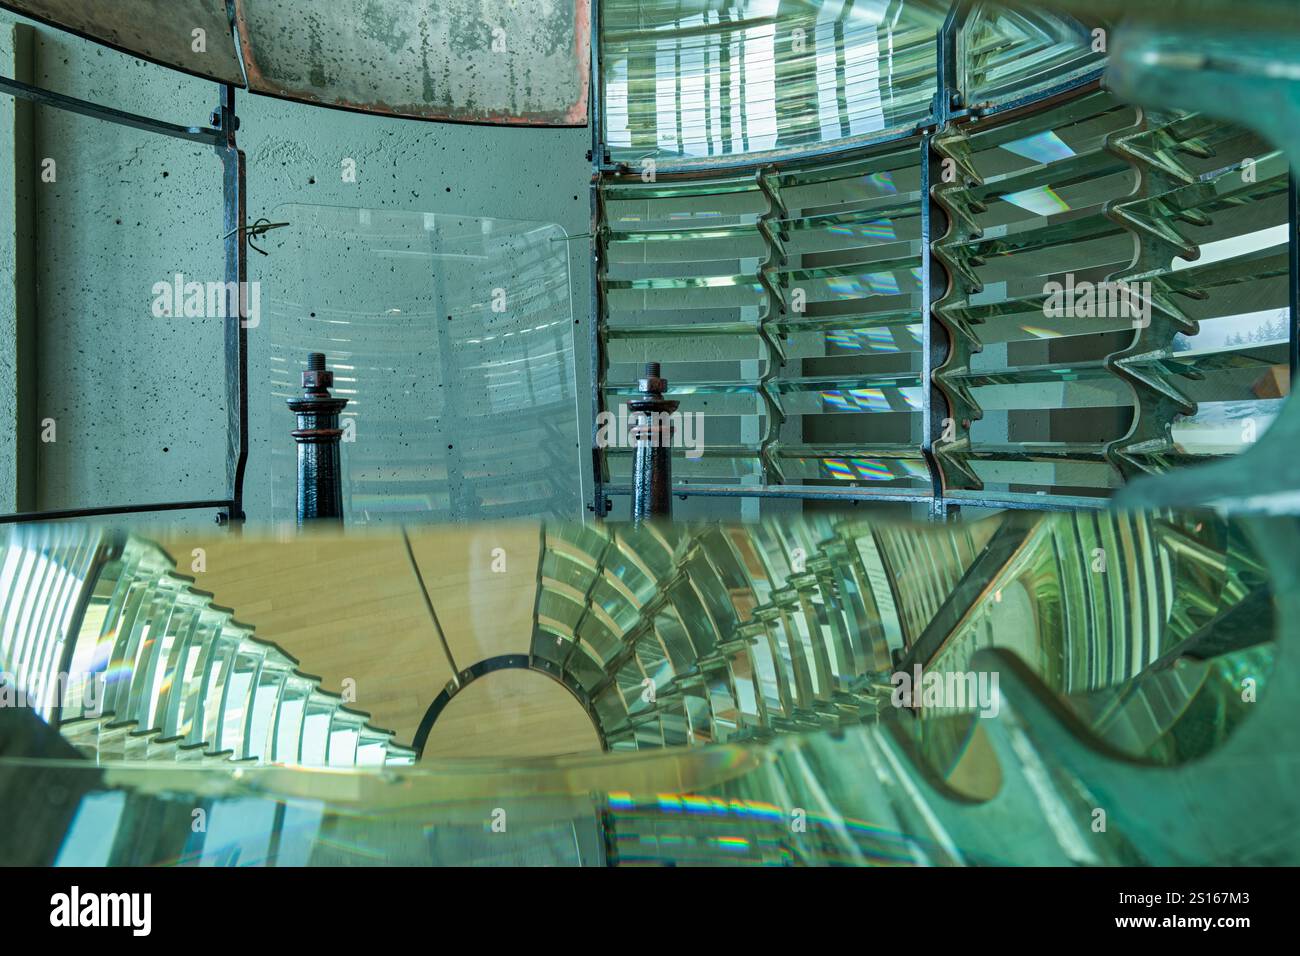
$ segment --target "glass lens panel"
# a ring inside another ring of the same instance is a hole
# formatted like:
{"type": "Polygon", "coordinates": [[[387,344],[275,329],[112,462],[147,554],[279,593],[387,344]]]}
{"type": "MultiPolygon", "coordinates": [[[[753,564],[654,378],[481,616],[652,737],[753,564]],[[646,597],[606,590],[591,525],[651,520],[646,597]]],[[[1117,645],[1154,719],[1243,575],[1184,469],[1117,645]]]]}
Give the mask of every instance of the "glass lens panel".
{"type": "Polygon", "coordinates": [[[833,142],[843,145],[891,131],[909,130],[929,115],[936,84],[936,33],[948,11],[945,0],[874,0],[865,4],[834,0],[726,0],[722,3],[682,2],[675,0],[612,0],[601,5],[601,52],[605,138],[614,162],[670,161],[674,163],[798,150],[833,142]]]}
{"type": "MultiPolygon", "coordinates": [[[[747,525],[678,525],[637,529],[557,523],[544,528],[542,576],[517,579],[523,594],[540,587],[530,652],[518,661],[564,683],[596,718],[613,757],[429,761],[414,769],[411,749],[386,746],[387,736],[299,673],[288,655],[225,618],[220,676],[196,666],[197,692],[227,725],[216,741],[183,744],[131,719],[69,720],[54,731],[25,707],[0,707],[7,758],[0,762],[0,843],[8,862],[120,865],[560,862],[631,863],[1221,863],[1239,859],[1293,861],[1290,764],[1298,740],[1290,697],[1297,684],[1284,621],[1295,615],[1294,520],[1276,515],[1269,522],[1165,511],[1156,513],[1003,513],[979,522],[910,525],[822,516],[747,525]],[[1114,815],[1107,841],[1076,840],[1100,793],[1125,792],[1162,812],[1114,815]],[[255,766],[259,745],[305,714],[301,751],[282,757],[322,768],[255,766]],[[488,828],[484,807],[509,806],[509,838],[488,828]],[[545,599],[559,594],[568,605],[560,628],[545,599]],[[196,806],[207,813],[207,828],[191,826],[196,806]],[[806,827],[789,826],[796,807],[806,827]],[[273,713],[289,697],[298,708],[273,713]]],[[[153,545],[131,538],[108,564],[75,587],[80,595],[115,593],[102,579],[130,569],[133,592],[123,599],[114,677],[157,687],[158,641],[179,633],[178,610],[196,599],[153,545]]],[[[35,529],[24,542],[4,537],[6,570],[12,550],[44,554],[62,529],[35,529]]],[[[41,593],[41,575],[32,572],[21,589],[41,593]]],[[[211,628],[195,627],[189,639],[210,642],[211,628]]]]}
{"type": "Polygon", "coordinates": [[[1061,14],[1027,9],[1008,10],[995,3],[980,3],[970,14],[958,38],[958,55],[961,73],[960,84],[966,104],[973,106],[995,105],[1013,99],[1031,96],[1053,86],[1065,84],[1104,64],[1107,35],[1094,35],[1092,28],[1061,14]]]}
{"type": "Polygon", "coordinates": [[[625,436],[626,406],[645,362],[658,361],[683,416],[673,448],[675,482],[690,484],[927,488],[928,472],[921,455],[921,265],[919,145],[914,143],[869,159],[754,177],[671,183],[608,182],[603,188],[602,273],[606,334],[603,392],[611,423],[605,456],[614,483],[629,482],[633,448],[625,436]]]}
{"type": "Polygon", "coordinates": [[[366,209],[293,205],[276,209],[281,247],[275,258],[265,338],[270,348],[254,358],[270,386],[263,427],[254,419],[253,432],[277,436],[267,450],[273,474],[272,507],[275,520],[293,521],[296,505],[296,450],[290,434],[295,422],[284,401],[299,394],[308,352],[324,352],[335,379],[334,396],[350,400],[342,414],[343,510],[349,525],[398,520],[458,520],[575,514],[581,510],[581,474],[574,341],[566,236],[558,226],[542,223],[366,209]],[[360,259],[368,282],[352,281],[360,259]]]}
{"type": "Polygon", "coordinates": [[[936,448],[950,489],[1105,496],[1131,477],[1238,451],[1264,433],[1289,389],[1287,358],[1286,165],[1257,135],[1194,115],[1144,113],[1100,92],[1010,123],[952,131],[938,138],[938,149],[963,171],[958,181],[937,186],[936,197],[949,214],[950,228],[934,245],[953,282],[933,310],[953,339],[952,355],[935,375],[951,406],[956,433],[936,448]]]}

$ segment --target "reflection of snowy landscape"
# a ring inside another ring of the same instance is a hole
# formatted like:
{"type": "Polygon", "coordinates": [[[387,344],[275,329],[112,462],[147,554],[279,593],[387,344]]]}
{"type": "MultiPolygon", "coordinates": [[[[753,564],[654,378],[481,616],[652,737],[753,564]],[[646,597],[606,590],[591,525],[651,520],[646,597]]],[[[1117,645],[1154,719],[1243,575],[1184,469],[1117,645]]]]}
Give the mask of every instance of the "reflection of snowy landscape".
{"type": "Polygon", "coordinates": [[[1200,324],[1200,330],[1196,336],[1176,335],[1173,345],[1174,352],[1197,351],[1212,351],[1246,345],[1289,341],[1289,309],[1283,308],[1203,320],[1200,324]]]}
{"type": "MultiPolygon", "coordinates": [[[[1195,415],[1177,419],[1173,425],[1173,438],[1184,452],[1199,455],[1219,455],[1236,454],[1263,435],[1278,413],[1283,400],[1277,397],[1234,401],[1201,402],[1195,415]]],[[[1281,308],[1203,320],[1196,336],[1176,335],[1172,351],[1185,355],[1192,353],[1206,354],[1253,345],[1285,345],[1289,340],[1289,309],[1281,308]]]]}
{"type": "Polygon", "coordinates": [[[1234,454],[1263,435],[1281,408],[1283,399],[1256,399],[1252,400],[1201,403],[1195,415],[1178,419],[1173,426],[1173,437],[1181,449],[1189,453],[1201,455],[1234,454]]]}

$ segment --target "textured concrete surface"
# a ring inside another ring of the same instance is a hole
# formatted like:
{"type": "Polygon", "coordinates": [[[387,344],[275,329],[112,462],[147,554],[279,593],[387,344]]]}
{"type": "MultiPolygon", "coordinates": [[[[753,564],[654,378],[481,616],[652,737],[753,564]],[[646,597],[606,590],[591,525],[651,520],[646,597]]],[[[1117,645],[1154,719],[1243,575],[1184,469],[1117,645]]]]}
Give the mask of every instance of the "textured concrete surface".
{"type": "MultiPolygon", "coordinates": [[[[41,107],[36,118],[36,152],[57,162],[57,182],[44,185],[38,196],[38,416],[56,420],[56,440],[38,447],[40,508],[224,497],[225,424],[220,319],[152,316],[153,286],[179,272],[198,282],[221,279],[220,164],[205,148],[41,107]]],[[[284,202],[318,203],[557,222],[571,236],[589,231],[587,130],[510,129],[425,123],[340,112],[242,94],[239,139],[248,157],[248,219],[253,221],[284,202]],[[356,160],[356,182],[343,181],[342,160],[356,160]]],[[[185,125],[205,124],[218,96],[217,85],[154,66],[40,26],[36,46],[36,81],[45,88],[185,125]]],[[[588,243],[581,238],[569,244],[580,386],[587,392],[588,243]]],[[[288,435],[253,433],[246,492],[250,520],[269,518],[269,444],[288,435]]],[[[250,330],[250,404],[266,402],[266,383],[258,379],[258,330],[250,330]]],[[[249,279],[257,280],[266,260],[252,252],[249,279]]],[[[175,520],[208,523],[213,515],[205,513],[175,520]]],[[[582,402],[584,435],[590,413],[582,402]]]]}

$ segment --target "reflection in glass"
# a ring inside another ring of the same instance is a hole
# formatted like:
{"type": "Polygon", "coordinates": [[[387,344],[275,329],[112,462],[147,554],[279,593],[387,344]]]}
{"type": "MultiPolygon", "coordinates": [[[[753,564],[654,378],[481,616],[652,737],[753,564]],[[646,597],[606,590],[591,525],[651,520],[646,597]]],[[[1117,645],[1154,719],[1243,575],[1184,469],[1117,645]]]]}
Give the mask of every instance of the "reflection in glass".
{"type": "Polygon", "coordinates": [[[563,0],[542,4],[484,3],[476,0],[146,0],[5,0],[1,6],[166,66],[277,97],[386,115],[493,124],[573,127],[587,124],[590,78],[591,0],[563,0]]]}
{"type": "Polygon", "coordinates": [[[954,350],[935,376],[961,426],[955,440],[937,449],[947,484],[954,489],[1105,496],[1132,477],[1239,451],[1265,430],[1290,387],[1286,367],[1286,165],[1277,152],[1243,129],[1185,114],[1147,114],[1097,92],[1010,123],[972,126],[940,135],[937,148],[962,166],[964,177],[935,190],[953,225],[934,248],[953,280],[933,311],[953,336],[954,350]],[[1138,290],[1129,307],[1093,291],[1121,281],[1138,290]]]}
{"type": "Polygon", "coordinates": [[[134,759],[211,762],[227,759],[310,765],[409,762],[414,754],[393,742],[391,733],[368,726],[365,715],[344,706],[341,698],[320,688],[319,681],[297,672],[297,661],[210,602],[212,596],[192,588],[192,580],[176,573],[174,561],[156,545],[143,540],[70,525],[21,525],[6,530],[0,549],[0,701],[21,692],[35,714],[56,724],[65,738],[95,760],[134,759]]]}
{"type": "Polygon", "coordinates": [[[929,115],[936,84],[936,34],[948,10],[945,0],[877,0],[857,4],[828,0],[729,0],[721,4],[681,3],[658,0],[619,0],[601,5],[601,58],[604,75],[604,129],[612,160],[637,165],[644,159],[681,161],[778,152],[832,142],[849,143],[888,131],[908,131],[929,115]]]}
{"type": "Polygon", "coordinates": [[[982,106],[996,105],[1011,99],[1029,97],[1050,87],[1067,84],[1105,64],[1106,33],[1096,34],[1093,29],[1064,15],[1026,8],[1007,9],[995,2],[979,2],[974,6],[957,38],[957,51],[960,71],[959,86],[967,104],[982,106]]]}
{"type": "Polygon", "coordinates": [[[265,433],[282,436],[271,444],[273,514],[277,520],[294,520],[296,496],[296,461],[285,400],[298,392],[309,352],[323,351],[335,377],[334,396],[350,400],[342,415],[343,510],[348,524],[403,520],[447,520],[572,515],[580,511],[581,490],[574,338],[566,236],[558,226],[534,222],[357,208],[290,205],[277,208],[275,218],[291,224],[275,234],[282,244],[275,265],[283,270],[265,284],[272,289],[261,368],[268,386],[265,433]]]}
{"type": "MultiPolygon", "coordinates": [[[[516,584],[537,594],[529,666],[563,682],[589,705],[613,754],[513,762],[484,759],[408,764],[415,757],[296,669],[287,655],[220,611],[215,619],[155,546],[131,537],[111,543],[73,590],[91,602],[75,634],[75,659],[96,659],[106,645],[113,713],[63,715],[55,760],[38,767],[0,760],[0,778],[17,773],[28,787],[5,785],[0,842],[30,861],[197,865],[476,862],[480,863],[854,865],[1295,861],[1290,765],[1298,744],[1290,704],[1298,684],[1280,623],[1300,585],[1291,579],[1293,528],[1192,513],[1016,514],[965,524],[911,526],[827,516],[744,526],[544,526],[539,573],[516,584]],[[175,689],[192,695],[196,714],[188,737],[171,725],[144,727],[136,714],[176,714],[175,689]],[[10,834],[14,799],[56,785],[73,800],[26,803],[18,838],[10,834]],[[511,839],[485,843],[485,807],[509,806],[511,839]],[[184,632],[203,644],[195,669],[182,681],[178,662],[187,657],[169,637],[184,632]],[[1085,837],[1094,807],[1111,808],[1106,841],[1085,837]],[[925,671],[916,698],[899,699],[900,676],[925,671]],[[189,826],[196,805],[210,815],[206,834],[189,826]],[[95,762],[69,759],[68,742],[95,762]]],[[[5,540],[4,568],[39,567],[70,531],[40,528],[5,540]]],[[[4,634],[28,632],[15,591],[44,600],[43,579],[9,573],[4,634]]],[[[43,724],[25,709],[1,708],[0,720],[43,724]]]]}
{"type": "MultiPolygon", "coordinates": [[[[677,482],[752,485],[800,484],[924,486],[929,481],[921,453],[921,269],[919,145],[915,142],[862,159],[805,169],[715,180],[650,184],[615,180],[602,186],[602,283],[605,323],[604,403],[612,414],[628,401],[643,362],[658,361],[684,413],[702,415],[702,449],[674,448],[674,478],[677,482]]],[[[613,481],[626,481],[632,464],[628,448],[610,447],[604,454],[613,481]]]]}

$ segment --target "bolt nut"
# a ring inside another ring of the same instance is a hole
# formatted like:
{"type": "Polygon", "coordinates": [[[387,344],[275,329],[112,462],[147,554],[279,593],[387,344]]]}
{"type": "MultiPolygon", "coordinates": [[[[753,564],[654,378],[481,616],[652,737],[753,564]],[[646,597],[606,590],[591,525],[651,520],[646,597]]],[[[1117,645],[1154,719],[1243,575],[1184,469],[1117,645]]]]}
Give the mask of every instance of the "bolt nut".
{"type": "Polygon", "coordinates": [[[650,377],[638,379],[638,386],[641,392],[653,394],[664,394],[668,388],[668,384],[667,380],[661,377],[650,377]]]}
{"type": "Polygon", "coordinates": [[[327,390],[333,387],[334,381],[333,372],[328,369],[317,370],[309,369],[302,372],[302,387],[308,391],[316,391],[327,390]]]}

